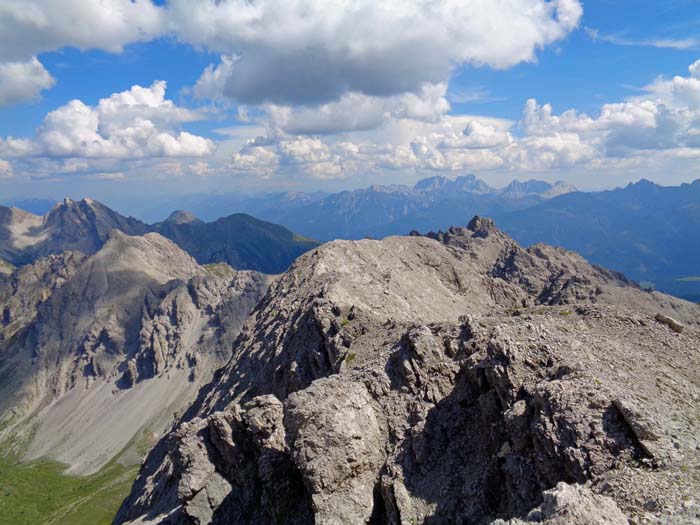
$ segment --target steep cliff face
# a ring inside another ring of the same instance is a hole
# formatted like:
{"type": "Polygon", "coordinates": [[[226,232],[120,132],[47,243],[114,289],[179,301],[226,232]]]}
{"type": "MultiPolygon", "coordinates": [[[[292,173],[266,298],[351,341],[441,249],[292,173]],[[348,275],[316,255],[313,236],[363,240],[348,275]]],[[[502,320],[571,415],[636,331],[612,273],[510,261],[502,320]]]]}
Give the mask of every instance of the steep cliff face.
{"type": "Polygon", "coordinates": [[[1,438],[18,437],[26,441],[25,458],[48,456],[66,462],[74,472],[91,472],[102,466],[143,433],[158,433],[191,402],[200,386],[210,380],[213,371],[229,358],[231,345],[243,323],[268,286],[269,277],[253,272],[237,272],[225,265],[203,267],[168,240],[155,233],[133,238],[114,229],[103,247],[90,257],[72,253],[47,257],[17,271],[0,290],[4,339],[0,344],[0,415],[4,427],[1,438]]]}
{"type": "Polygon", "coordinates": [[[229,360],[180,421],[149,453],[131,493],[116,518],[116,523],[487,523],[493,520],[617,524],[646,513],[655,519],[687,519],[696,510],[687,500],[700,489],[700,478],[682,473],[696,468],[700,415],[698,307],[660,294],[642,292],[621,275],[591,266],[574,253],[541,245],[524,251],[487,220],[475,219],[469,226],[431,235],[330,243],[300,258],[270,289],[245,326],[229,360]],[[680,334],[656,319],[659,313],[684,325],[680,334]]]}
{"type": "Polygon", "coordinates": [[[0,322],[0,341],[5,341],[11,337],[19,330],[31,322],[36,316],[39,305],[49,297],[57,289],[70,279],[85,260],[85,256],[76,252],[67,252],[59,255],[53,255],[39,260],[10,273],[6,279],[0,281],[0,305],[2,305],[2,316],[0,322]]]}

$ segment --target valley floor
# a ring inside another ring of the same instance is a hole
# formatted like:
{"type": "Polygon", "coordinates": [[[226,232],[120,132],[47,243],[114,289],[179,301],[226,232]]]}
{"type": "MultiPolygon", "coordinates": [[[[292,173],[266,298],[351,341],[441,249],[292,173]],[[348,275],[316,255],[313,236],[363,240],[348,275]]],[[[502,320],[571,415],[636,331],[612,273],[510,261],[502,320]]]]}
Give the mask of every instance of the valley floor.
{"type": "Polygon", "coordinates": [[[138,472],[138,465],[125,467],[115,462],[111,463],[94,475],[83,477],[62,474],[66,467],[59,463],[48,461],[37,461],[29,463],[19,463],[9,458],[0,456],[0,515],[4,525],[28,525],[51,524],[97,525],[110,524],[121,502],[129,492],[130,487],[138,472]]]}

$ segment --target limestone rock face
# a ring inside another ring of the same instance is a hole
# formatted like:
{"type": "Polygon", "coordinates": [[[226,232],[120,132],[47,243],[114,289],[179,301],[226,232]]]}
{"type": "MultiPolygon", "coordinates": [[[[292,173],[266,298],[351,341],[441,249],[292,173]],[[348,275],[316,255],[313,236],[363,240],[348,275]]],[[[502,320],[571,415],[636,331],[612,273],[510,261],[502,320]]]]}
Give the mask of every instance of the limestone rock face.
{"type": "Polygon", "coordinates": [[[5,424],[0,439],[12,437],[24,439],[27,459],[46,456],[66,462],[74,472],[93,472],[137,439],[149,439],[169,426],[175,413],[181,413],[195,397],[198,390],[230,356],[231,347],[244,322],[267,288],[270,278],[255,272],[237,272],[225,265],[202,267],[169,240],[155,233],[133,238],[114,229],[103,247],[89,258],[76,253],[49,256],[16,271],[0,288],[2,319],[0,350],[0,419],[5,424]]]}
{"type": "Polygon", "coordinates": [[[86,257],[76,252],[67,252],[62,254],[47,257],[25,266],[10,274],[6,280],[0,282],[0,303],[3,307],[0,323],[0,340],[5,341],[35,318],[39,305],[50,297],[52,293],[70,279],[84,261],[86,257]]]}
{"type": "Polygon", "coordinates": [[[522,249],[487,220],[475,219],[469,226],[431,235],[330,243],[300,258],[288,272],[274,282],[247,322],[227,364],[212,379],[173,430],[154,446],[114,523],[392,523],[585,523],[616,524],[644,518],[664,523],[691,523],[698,511],[690,502],[700,489],[697,475],[700,428],[700,358],[699,307],[661,294],[643,292],[619,274],[591,266],[575,254],[547,246],[522,249]],[[661,312],[686,326],[681,334],[654,319],[661,312]]]}

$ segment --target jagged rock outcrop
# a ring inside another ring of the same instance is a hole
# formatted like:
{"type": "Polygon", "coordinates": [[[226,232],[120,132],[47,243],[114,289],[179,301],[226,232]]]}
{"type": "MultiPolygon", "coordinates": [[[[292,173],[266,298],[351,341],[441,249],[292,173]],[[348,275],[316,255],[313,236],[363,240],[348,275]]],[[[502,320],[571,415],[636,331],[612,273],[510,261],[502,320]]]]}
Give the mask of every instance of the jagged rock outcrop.
{"type": "Polygon", "coordinates": [[[611,498],[595,494],[587,487],[580,485],[575,486],[559,483],[555,488],[543,492],[543,502],[540,507],[532,510],[523,520],[515,518],[507,521],[499,520],[494,521],[491,525],[524,525],[536,523],[547,525],[628,525],[629,521],[620,510],[611,498]]]}
{"type": "Polygon", "coordinates": [[[13,265],[6,261],[0,258],[0,282],[2,282],[7,276],[12,274],[15,269],[13,265]]]}
{"type": "Polygon", "coordinates": [[[27,325],[36,317],[38,306],[49,297],[57,289],[70,279],[84,261],[86,256],[76,252],[67,252],[62,254],[49,256],[12,272],[7,279],[0,281],[0,304],[2,308],[0,320],[0,341],[5,341],[27,325]]]}
{"type": "Polygon", "coordinates": [[[93,472],[145,434],[149,438],[167,428],[176,412],[182,412],[194,398],[198,390],[230,356],[230,349],[244,322],[265,291],[271,278],[255,272],[238,272],[223,264],[203,268],[174,244],[156,233],[134,238],[114,229],[104,246],[89,258],[75,252],[49,256],[16,271],[8,282],[0,286],[0,309],[3,313],[0,347],[0,418],[3,428],[0,438],[21,438],[25,458],[50,457],[67,463],[73,472],[93,472]]]}
{"type": "Polygon", "coordinates": [[[469,226],[427,236],[395,237],[380,241],[332,242],[302,257],[269,290],[244,327],[228,363],[201,392],[179,424],[153,447],[114,523],[393,523],[490,523],[623,523],[627,517],[652,523],[689,523],[699,512],[692,501],[700,489],[698,453],[700,429],[700,387],[697,382],[700,312],[697,306],[660,294],[643,292],[621,275],[591,266],[575,254],[543,245],[522,249],[487,220],[476,218],[469,226]],[[660,312],[685,324],[681,334],[654,319],[660,312]]]}

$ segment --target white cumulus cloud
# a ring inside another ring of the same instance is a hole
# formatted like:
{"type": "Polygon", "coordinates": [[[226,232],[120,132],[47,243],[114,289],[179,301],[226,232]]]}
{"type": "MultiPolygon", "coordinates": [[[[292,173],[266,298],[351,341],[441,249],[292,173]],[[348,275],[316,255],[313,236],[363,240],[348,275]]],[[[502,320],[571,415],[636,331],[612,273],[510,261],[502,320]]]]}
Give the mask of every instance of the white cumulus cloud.
{"type": "Polygon", "coordinates": [[[164,11],[149,0],[61,0],[3,0],[0,4],[0,106],[32,100],[38,97],[41,91],[52,87],[55,81],[36,57],[39,53],[70,47],[82,49],[99,49],[111,52],[120,52],[126,44],[139,41],[146,41],[163,33],[166,26],[164,11]]]}
{"type": "Polygon", "coordinates": [[[526,102],[521,120],[513,123],[480,117],[468,117],[437,113],[437,118],[424,120],[401,118],[400,113],[382,105],[348,104],[347,110],[340,104],[327,104],[320,113],[287,109],[283,119],[271,111],[273,133],[266,138],[258,138],[245,148],[247,152],[254,146],[258,158],[275,158],[275,169],[266,173],[305,175],[309,177],[342,178],[354,175],[394,170],[418,173],[433,171],[456,172],[490,170],[544,171],[583,167],[624,169],[679,159],[700,158],[700,81],[697,77],[700,61],[689,67],[690,76],[677,76],[670,79],[659,78],[643,90],[643,94],[620,102],[603,104],[595,117],[572,109],[557,114],[550,104],[540,104],[533,98],[526,102]],[[344,134],[339,141],[334,135],[320,135],[323,126],[313,119],[339,123],[336,127],[352,129],[364,116],[384,117],[384,127],[374,132],[353,132],[344,134]],[[384,134],[394,140],[379,143],[384,134]],[[353,119],[343,121],[342,115],[350,113],[353,119]],[[317,136],[303,133],[315,129],[317,136]],[[393,128],[392,134],[383,132],[393,128]]]}
{"type": "Polygon", "coordinates": [[[380,3],[373,0],[205,0],[197,1],[171,0],[168,5],[168,18],[176,36],[181,41],[222,53],[222,63],[205,70],[196,90],[200,95],[222,93],[244,104],[274,103],[279,105],[320,104],[338,100],[346,93],[385,97],[408,92],[418,93],[425,84],[436,85],[447,81],[454,67],[463,64],[507,68],[522,62],[534,60],[537,50],[563,38],[577,26],[583,13],[579,0],[386,0],[380,3]]]}
{"type": "Polygon", "coordinates": [[[165,25],[164,11],[149,0],[63,0],[59,2],[52,0],[4,0],[0,5],[0,60],[5,61],[25,60],[40,53],[67,47],[75,47],[81,49],[100,49],[111,52],[120,52],[124,45],[132,42],[149,40],[163,32],[165,25]]]}
{"type": "Polygon", "coordinates": [[[438,122],[451,108],[446,98],[447,83],[422,85],[418,93],[406,93],[389,97],[375,97],[357,93],[345,93],[339,100],[317,106],[282,106],[271,104],[264,105],[265,116],[263,120],[271,129],[273,133],[278,132],[303,135],[324,134],[375,129],[390,120],[399,119],[411,119],[426,122],[438,122]]]}
{"type": "Polygon", "coordinates": [[[134,86],[130,89],[100,100],[96,106],[89,106],[79,100],[74,100],[47,114],[34,139],[16,139],[11,137],[0,140],[0,152],[6,156],[22,157],[33,156],[91,158],[198,157],[210,155],[214,149],[214,143],[210,140],[179,129],[180,124],[202,119],[201,115],[193,111],[176,106],[172,101],[165,98],[166,82],[158,81],[148,87],[134,86]]]}
{"type": "Polygon", "coordinates": [[[36,99],[40,96],[41,91],[51,88],[55,84],[55,80],[36,58],[32,56],[31,60],[23,61],[0,62],[0,106],[29,101],[36,99]]]}

